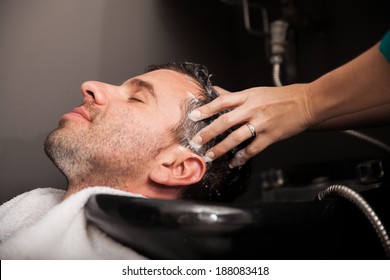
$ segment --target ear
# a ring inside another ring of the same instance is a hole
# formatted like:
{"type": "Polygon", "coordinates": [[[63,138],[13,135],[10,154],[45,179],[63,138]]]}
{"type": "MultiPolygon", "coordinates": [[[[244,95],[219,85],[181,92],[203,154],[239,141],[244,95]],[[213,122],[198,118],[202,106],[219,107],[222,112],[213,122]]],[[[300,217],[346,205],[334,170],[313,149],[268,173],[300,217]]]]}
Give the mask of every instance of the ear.
{"type": "Polygon", "coordinates": [[[169,186],[187,186],[199,182],[203,177],[206,171],[206,165],[203,159],[188,149],[176,144],[161,152],[157,157],[157,164],[150,170],[149,179],[158,184],[169,186]]]}

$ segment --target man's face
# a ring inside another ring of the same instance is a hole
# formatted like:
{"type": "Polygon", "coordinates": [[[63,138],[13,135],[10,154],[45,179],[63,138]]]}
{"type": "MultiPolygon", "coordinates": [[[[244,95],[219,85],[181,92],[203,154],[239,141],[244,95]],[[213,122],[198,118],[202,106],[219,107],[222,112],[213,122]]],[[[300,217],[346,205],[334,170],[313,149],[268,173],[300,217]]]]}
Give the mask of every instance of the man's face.
{"type": "Polygon", "coordinates": [[[190,78],[180,73],[169,70],[157,70],[133,78],[118,86],[97,82],[87,82],[82,85],[82,92],[84,96],[83,104],[72,112],[64,115],[61,119],[59,127],[48,136],[45,145],[45,149],[48,155],[68,179],[70,184],[107,185],[121,187],[131,184],[137,183],[141,184],[146,182],[148,168],[161,149],[169,146],[173,141],[170,131],[172,127],[178,123],[183,114],[182,105],[184,100],[188,98],[188,92],[196,93],[200,90],[190,78]]]}

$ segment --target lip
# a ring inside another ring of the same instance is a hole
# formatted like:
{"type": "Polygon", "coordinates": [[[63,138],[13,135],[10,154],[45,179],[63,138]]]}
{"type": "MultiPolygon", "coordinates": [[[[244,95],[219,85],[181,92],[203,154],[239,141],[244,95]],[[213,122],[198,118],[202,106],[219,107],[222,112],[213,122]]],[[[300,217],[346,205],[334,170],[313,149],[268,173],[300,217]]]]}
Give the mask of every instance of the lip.
{"type": "Polygon", "coordinates": [[[81,107],[77,107],[71,112],[64,115],[69,117],[71,116],[81,118],[87,120],[89,122],[93,121],[92,120],[90,116],[85,109],[81,107]]]}
{"type": "Polygon", "coordinates": [[[74,109],[73,112],[81,115],[88,121],[91,122],[92,120],[90,116],[86,110],[82,107],[78,107],[74,109]]]}

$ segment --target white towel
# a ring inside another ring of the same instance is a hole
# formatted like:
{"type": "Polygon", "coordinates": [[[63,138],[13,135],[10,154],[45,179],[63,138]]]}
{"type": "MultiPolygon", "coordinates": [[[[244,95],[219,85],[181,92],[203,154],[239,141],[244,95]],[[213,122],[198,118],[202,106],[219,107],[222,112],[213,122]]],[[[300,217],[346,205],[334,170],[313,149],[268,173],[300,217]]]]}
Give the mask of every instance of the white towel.
{"type": "Polygon", "coordinates": [[[105,187],[90,187],[76,193],[62,201],[64,191],[50,188],[34,190],[20,195],[0,206],[0,259],[145,259],[145,257],[113,240],[100,230],[86,221],[84,207],[89,197],[94,194],[113,194],[137,197],[143,196],[105,187]]]}

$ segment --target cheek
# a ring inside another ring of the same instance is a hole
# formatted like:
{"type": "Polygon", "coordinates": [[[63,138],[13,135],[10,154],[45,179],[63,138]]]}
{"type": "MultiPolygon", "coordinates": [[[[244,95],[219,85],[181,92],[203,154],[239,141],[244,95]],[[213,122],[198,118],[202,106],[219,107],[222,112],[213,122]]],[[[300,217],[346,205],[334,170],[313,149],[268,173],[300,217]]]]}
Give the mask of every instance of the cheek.
{"type": "Polygon", "coordinates": [[[106,143],[102,144],[111,149],[117,149],[123,151],[125,150],[135,152],[135,150],[149,148],[156,148],[157,143],[161,143],[161,140],[167,140],[168,132],[168,127],[164,118],[154,118],[151,113],[139,112],[135,110],[127,110],[122,108],[118,108],[113,112],[107,112],[96,120],[95,134],[100,134],[99,138],[106,143]]]}

